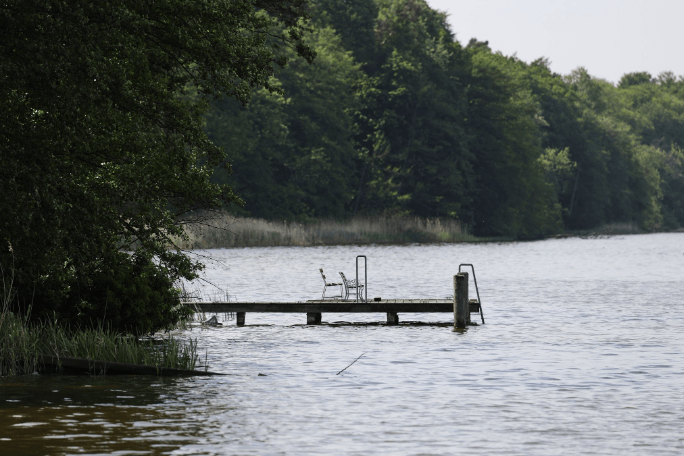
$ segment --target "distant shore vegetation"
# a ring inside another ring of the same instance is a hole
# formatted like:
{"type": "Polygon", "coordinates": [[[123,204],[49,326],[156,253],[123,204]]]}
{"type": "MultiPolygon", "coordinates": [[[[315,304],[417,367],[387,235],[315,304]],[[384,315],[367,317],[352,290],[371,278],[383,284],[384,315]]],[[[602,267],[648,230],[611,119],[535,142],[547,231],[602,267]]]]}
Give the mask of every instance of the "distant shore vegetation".
{"type": "MultiPolygon", "coordinates": [[[[285,246],[356,245],[381,244],[505,242],[516,241],[511,237],[478,237],[470,234],[466,227],[454,220],[428,219],[417,217],[384,216],[368,217],[357,216],[347,220],[309,220],[305,222],[269,220],[238,216],[223,211],[187,228],[187,238],[183,240],[177,239],[178,245],[184,249],[199,249],[285,246]]],[[[631,222],[605,224],[590,230],[575,230],[550,234],[546,237],[562,238],[567,237],[601,237],[632,234],[641,234],[646,232],[637,223],[631,222]]]]}
{"type": "Polygon", "coordinates": [[[200,224],[193,225],[187,229],[188,239],[182,242],[182,247],[188,249],[281,246],[345,245],[374,244],[431,243],[442,242],[469,242],[479,240],[470,234],[457,220],[425,219],[417,217],[384,216],[368,217],[357,216],[345,221],[326,219],[303,222],[287,221],[273,221],[262,219],[236,216],[229,213],[223,213],[200,224]]]}
{"type": "Polygon", "coordinates": [[[232,172],[217,170],[212,179],[229,185],[246,204],[237,212],[247,217],[271,220],[304,221],[312,219],[348,220],[360,215],[418,217],[425,220],[458,220],[472,236],[535,239],[570,231],[594,231],[605,225],[634,223],[643,232],[678,229],[684,225],[684,77],[668,72],[655,75],[644,72],[626,73],[616,84],[592,76],[589,69],[579,67],[566,76],[552,72],[547,57],[528,62],[493,51],[484,37],[460,43],[446,16],[421,0],[321,0],[311,3],[312,32],[306,40],[318,53],[313,66],[298,58],[273,77],[284,93],[255,92],[247,107],[228,99],[215,102],[205,116],[208,138],[225,148],[232,172]]]}

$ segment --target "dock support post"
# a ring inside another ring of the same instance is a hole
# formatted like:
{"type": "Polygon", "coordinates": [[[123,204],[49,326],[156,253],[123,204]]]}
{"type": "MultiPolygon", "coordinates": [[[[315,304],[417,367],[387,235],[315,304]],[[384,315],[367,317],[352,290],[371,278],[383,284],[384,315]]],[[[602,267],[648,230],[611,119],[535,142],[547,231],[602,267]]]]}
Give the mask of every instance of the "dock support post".
{"type": "Polygon", "coordinates": [[[236,312],[236,320],[237,326],[244,326],[245,324],[245,318],[246,312],[236,312]]]}
{"type": "Polygon", "coordinates": [[[387,312],[387,324],[390,325],[397,325],[399,324],[399,320],[398,313],[396,312],[387,312]]]}
{"type": "Polygon", "coordinates": [[[307,325],[320,325],[322,321],[322,314],[317,312],[307,312],[307,325]]]}
{"type": "Polygon", "coordinates": [[[459,273],[453,277],[453,285],[454,291],[453,300],[454,310],[454,328],[465,328],[469,320],[468,280],[468,273],[459,273]]]}

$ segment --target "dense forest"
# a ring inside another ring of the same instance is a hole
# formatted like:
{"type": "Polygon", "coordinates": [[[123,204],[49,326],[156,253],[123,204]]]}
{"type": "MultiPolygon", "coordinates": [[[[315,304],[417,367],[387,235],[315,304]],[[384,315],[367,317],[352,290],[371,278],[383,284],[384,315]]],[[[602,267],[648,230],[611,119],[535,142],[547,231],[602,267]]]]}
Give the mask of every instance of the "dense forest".
{"type": "Polygon", "coordinates": [[[568,229],[586,229],[613,222],[635,222],[648,231],[684,227],[684,80],[672,74],[627,73],[616,86],[579,69],[568,75],[554,75],[545,59],[528,63],[493,52],[485,40],[459,44],[444,15],[420,0],[253,0],[200,2],[191,0],[93,2],[89,0],[0,1],[0,244],[1,312],[89,327],[104,321],[114,330],[142,334],[173,326],[190,312],[180,304],[179,280],[194,280],[203,268],[202,257],[191,257],[178,240],[189,241],[187,224],[203,222],[204,215],[230,208],[239,214],[274,220],[346,220],[358,216],[394,219],[406,216],[435,219],[440,226],[465,225],[473,235],[529,239],[568,229]]]}
{"type": "Polygon", "coordinates": [[[356,215],[407,215],[460,220],[476,235],[533,238],[564,230],[588,229],[609,223],[634,222],[647,231],[684,227],[684,79],[671,74],[629,73],[616,85],[594,77],[582,67],[567,75],[554,74],[544,57],[530,63],[492,51],[486,41],[458,42],[445,14],[432,9],[422,0],[317,0],[310,5],[312,31],[306,42],[318,53],[313,65],[294,57],[270,82],[278,91],[257,90],[246,105],[233,98],[216,102],[205,118],[207,134],[214,143],[225,148],[230,166],[216,171],[214,181],[227,184],[245,201],[244,207],[232,209],[243,215],[282,220],[343,219],[356,215]]]}
{"type": "Polygon", "coordinates": [[[284,66],[289,57],[299,56],[301,65],[313,60],[315,53],[301,40],[309,32],[306,0],[252,0],[204,2],[181,0],[94,2],[90,0],[3,0],[0,4],[0,236],[0,352],[8,353],[7,311],[37,321],[56,321],[74,327],[97,326],[140,334],[171,327],[192,311],[179,305],[181,293],[177,281],[195,279],[204,264],[175,245],[176,238],[183,238],[187,214],[221,208],[236,199],[229,189],[208,180],[216,168],[226,165],[224,151],[207,140],[202,117],[209,102],[219,95],[246,102],[253,89],[275,90],[274,69],[284,66]]]}

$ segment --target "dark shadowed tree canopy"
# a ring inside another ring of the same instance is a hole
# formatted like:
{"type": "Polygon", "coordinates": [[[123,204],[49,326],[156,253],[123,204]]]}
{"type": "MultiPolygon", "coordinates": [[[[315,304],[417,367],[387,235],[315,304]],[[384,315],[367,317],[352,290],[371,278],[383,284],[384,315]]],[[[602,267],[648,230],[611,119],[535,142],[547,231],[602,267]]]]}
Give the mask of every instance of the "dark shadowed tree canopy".
{"type": "Polygon", "coordinates": [[[109,2],[78,0],[1,0],[0,5],[0,209],[0,262],[5,281],[14,276],[15,305],[37,317],[52,317],[83,324],[102,319],[116,328],[145,333],[174,323],[179,318],[178,293],[173,286],[178,278],[193,278],[202,265],[175,249],[167,249],[173,239],[183,236],[182,225],[197,210],[216,208],[237,200],[230,188],[212,183],[209,178],[216,167],[230,170],[222,150],[206,138],[202,115],[211,99],[225,96],[246,104],[255,88],[278,92],[272,75],[292,57],[300,56],[311,62],[315,53],[303,43],[308,18],[304,0],[125,0],[109,2]]]}
{"type": "Polygon", "coordinates": [[[235,174],[218,173],[222,182],[229,182],[246,201],[242,213],[260,217],[306,220],[315,217],[343,218],[356,214],[387,214],[458,219],[476,235],[536,238],[565,229],[591,229],[603,224],[633,222],[645,229],[675,228],[684,224],[684,188],[682,152],[684,145],[684,80],[672,74],[627,73],[617,86],[593,77],[581,67],[565,77],[551,72],[547,58],[528,63],[493,52],[486,41],[471,40],[464,48],[456,39],[445,14],[431,8],[424,0],[316,0],[311,6],[312,23],[318,32],[310,45],[321,52],[315,65],[294,64],[276,76],[286,96],[260,91],[246,108],[235,102],[217,104],[206,119],[210,138],[226,147],[235,174]]]}

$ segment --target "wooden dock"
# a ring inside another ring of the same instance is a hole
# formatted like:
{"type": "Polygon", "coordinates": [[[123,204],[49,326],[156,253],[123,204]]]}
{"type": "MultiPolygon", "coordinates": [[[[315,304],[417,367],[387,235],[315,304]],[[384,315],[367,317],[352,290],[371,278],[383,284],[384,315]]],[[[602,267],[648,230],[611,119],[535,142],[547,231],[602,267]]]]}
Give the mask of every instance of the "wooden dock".
{"type": "MultiPolygon", "coordinates": [[[[362,302],[327,299],[325,300],[313,300],[298,302],[187,302],[183,304],[194,308],[197,312],[212,313],[235,313],[237,326],[245,325],[245,315],[249,312],[274,313],[307,313],[307,324],[320,324],[322,313],[387,313],[387,324],[394,325],[399,323],[398,313],[454,313],[454,302],[450,299],[385,299],[362,302]]],[[[474,299],[469,301],[469,311],[476,314],[480,312],[480,306],[478,300],[474,299]]]]}

